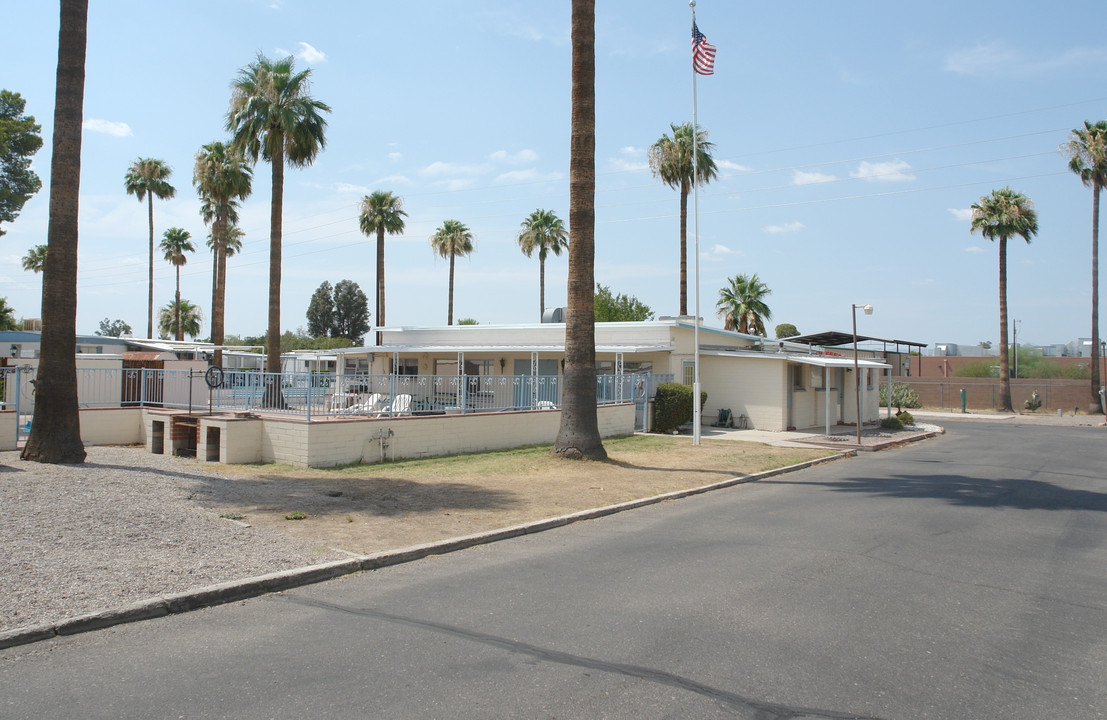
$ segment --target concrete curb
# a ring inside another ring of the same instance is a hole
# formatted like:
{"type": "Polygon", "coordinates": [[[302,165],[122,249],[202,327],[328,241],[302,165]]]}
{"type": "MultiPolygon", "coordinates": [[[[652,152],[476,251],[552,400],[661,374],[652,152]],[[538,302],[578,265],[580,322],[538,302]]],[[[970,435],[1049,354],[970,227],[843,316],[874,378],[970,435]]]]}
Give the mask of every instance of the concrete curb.
{"type": "Polygon", "coordinates": [[[49,639],[62,635],[70,635],[109,627],[238,601],[333,579],[345,575],[387,567],[524,535],[542,532],[575,523],[763,479],[850,457],[856,456],[856,449],[848,449],[833,455],[758,473],[736,477],[705,485],[493,530],[400,549],[386,551],[233,581],[155,597],[119,608],[68,618],[57,622],[24,627],[0,633],[0,650],[49,639]]]}

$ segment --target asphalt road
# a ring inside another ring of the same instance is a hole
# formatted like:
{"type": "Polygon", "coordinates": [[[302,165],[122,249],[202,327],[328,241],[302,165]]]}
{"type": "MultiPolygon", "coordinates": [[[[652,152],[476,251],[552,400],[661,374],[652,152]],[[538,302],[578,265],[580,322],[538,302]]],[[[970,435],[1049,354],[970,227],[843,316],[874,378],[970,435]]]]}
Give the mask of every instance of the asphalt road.
{"type": "Polygon", "coordinates": [[[1023,426],[1005,423],[948,423],[948,435],[897,450],[871,454],[755,483],[246,602],[0,651],[0,718],[758,718],[1101,718],[1107,710],[1107,433],[1103,429],[1023,426]]]}

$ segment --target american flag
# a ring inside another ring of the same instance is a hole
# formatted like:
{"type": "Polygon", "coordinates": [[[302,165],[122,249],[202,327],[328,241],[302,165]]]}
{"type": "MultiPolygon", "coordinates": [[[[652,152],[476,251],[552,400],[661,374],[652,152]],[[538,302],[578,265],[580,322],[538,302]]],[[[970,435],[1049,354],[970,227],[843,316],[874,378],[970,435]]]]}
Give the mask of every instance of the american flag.
{"type": "Polygon", "coordinates": [[[712,75],[716,48],[708,43],[705,36],[700,32],[694,21],[693,26],[693,63],[695,72],[702,75],[712,75]]]}

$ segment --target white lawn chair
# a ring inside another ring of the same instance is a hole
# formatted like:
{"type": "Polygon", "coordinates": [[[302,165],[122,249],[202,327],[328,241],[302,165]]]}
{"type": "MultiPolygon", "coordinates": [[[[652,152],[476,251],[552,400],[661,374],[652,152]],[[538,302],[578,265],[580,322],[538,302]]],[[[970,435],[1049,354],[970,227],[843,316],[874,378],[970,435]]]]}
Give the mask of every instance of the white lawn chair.
{"type": "Polygon", "coordinates": [[[339,411],[344,414],[354,414],[358,415],[365,414],[370,414],[378,411],[383,398],[381,394],[377,393],[372,393],[364,400],[339,411]]]}
{"type": "Polygon", "coordinates": [[[376,413],[375,417],[409,415],[411,414],[412,396],[408,394],[400,394],[395,396],[389,408],[382,408],[376,413]]]}

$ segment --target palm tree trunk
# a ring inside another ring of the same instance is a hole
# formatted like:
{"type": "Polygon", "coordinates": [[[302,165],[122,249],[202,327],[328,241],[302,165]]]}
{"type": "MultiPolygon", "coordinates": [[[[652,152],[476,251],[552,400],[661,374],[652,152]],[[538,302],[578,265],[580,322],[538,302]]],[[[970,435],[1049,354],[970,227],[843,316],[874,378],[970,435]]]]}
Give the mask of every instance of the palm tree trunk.
{"type": "Polygon", "coordinates": [[[689,187],[687,181],[682,180],[680,192],[680,256],[679,265],[680,269],[679,290],[679,315],[684,316],[688,315],[687,304],[687,201],[689,193],[689,187]]]}
{"type": "Polygon", "coordinates": [[[153,290],[154,278],[154,236],[153,213],[153,194],[147,190],[148,208],[149,242],[148,298],[148,329],[147,338],[152,339],[154,326],[154,294],[153,290]]]}
{"type": "MultiPolygon", "coordinates": [[[[282,238],[284,155],[283,146],[278,144],[271,157],[272,171],[272,184],[270,262],[268,301],[268,319],[266,372],[271,373],[281,373],[280,354],[280,300],[282,257],[282,238]]],[[[280,406],[280,383],[275,381],[269,387],[267,398],[270,407],[280,406]]]]}
{"type": "Polygon", "coordinates": [[[551,454],[565,458],[603,460],[607,457],[598,429],[596,393],[594,295],[595,165],[595,0],[572,0],[571,40],[572,46],[572,83],[570,169],[570,229],[568,285],[568,315],[566,319],[564,377],[560,428],[551,454]]]}
{"type": "Polygon", "coordinates": [[[539,253],[540,267],[540,310],[539,321],[541,322],[544,316],[544,311],[545,307],[544,300],[544,257],[539,253]]]}
{"type": "Polygon", "coordinates": [[[179,278],[180,270],[178,264],[176,267],[176,280],[175,303],[175,339],[179,341],[183,340],[183,335],[181,325],[181,312],[180,299],[179,278]]]}
{"type": "Polygon", "coordinates": [[[1092,240],[1092,330],[1091,397],[1090,410],[1094,413],[1104,413],[1099,392],[1101,386],[1100,363],[1100,345],[1098,325],[1098,310],[1099,306],[1098,291],[1098,236],[1100,197],[1101,186],[1097,183],[1093,188],[1093,217],[1092,240]]]}
{"type": "Polygon", "coordinates": [[[1007,292],[1006,283],[1007,276],[1006,257],[1007,237],[999,236],[999,292],[1000,314],[1000,396],[997,409],[1002,412],[1012,412],[1011,392],[1009,370],[1008,325],[1007,292]]]}
{"type": "MultiPolygon", "coordinates": [[[[377,292],[376,315],[376,325],[383,328],[385,320],[385,273],[384,275],[385,261],[384,255],[385,249],[384,244],[385,232],[384,223],[378,223],[377,230],[377,292]]],[[[376,343],[379,347],[382,339],[381,334],[378,330],[376,343]]]]}
{"type": "Polygon", "coordinates": [[[449,261],[450,265],[449,272],[448,299],[448,325],[453,325],[453,307],[454,285],[455,255],[451,252],[449,261]]]}
{"type": "Polygon", "coordinates": [[[222,368],[222,345],[224,341],[224,311],[226,260],[226,236],[228,204],[221,202],[219,206],[217,216],[212,228],[214,245],[213,294],[211,309],[211,342],[215,346],[212,364],[222,368]]]}
{"type": "Polygon", "coordinates": [[[75,349],[79,189],[87,27],[87,0],[61,0],[58,59],[51,167],[47,256],[44,271],[42,304],[43,324],[40,361],[35,386],[35,411],[31,432],[21,455],[21,459],[50,463],[82,463],[85,457],[80,431],[77,391],[75,349]]]}

